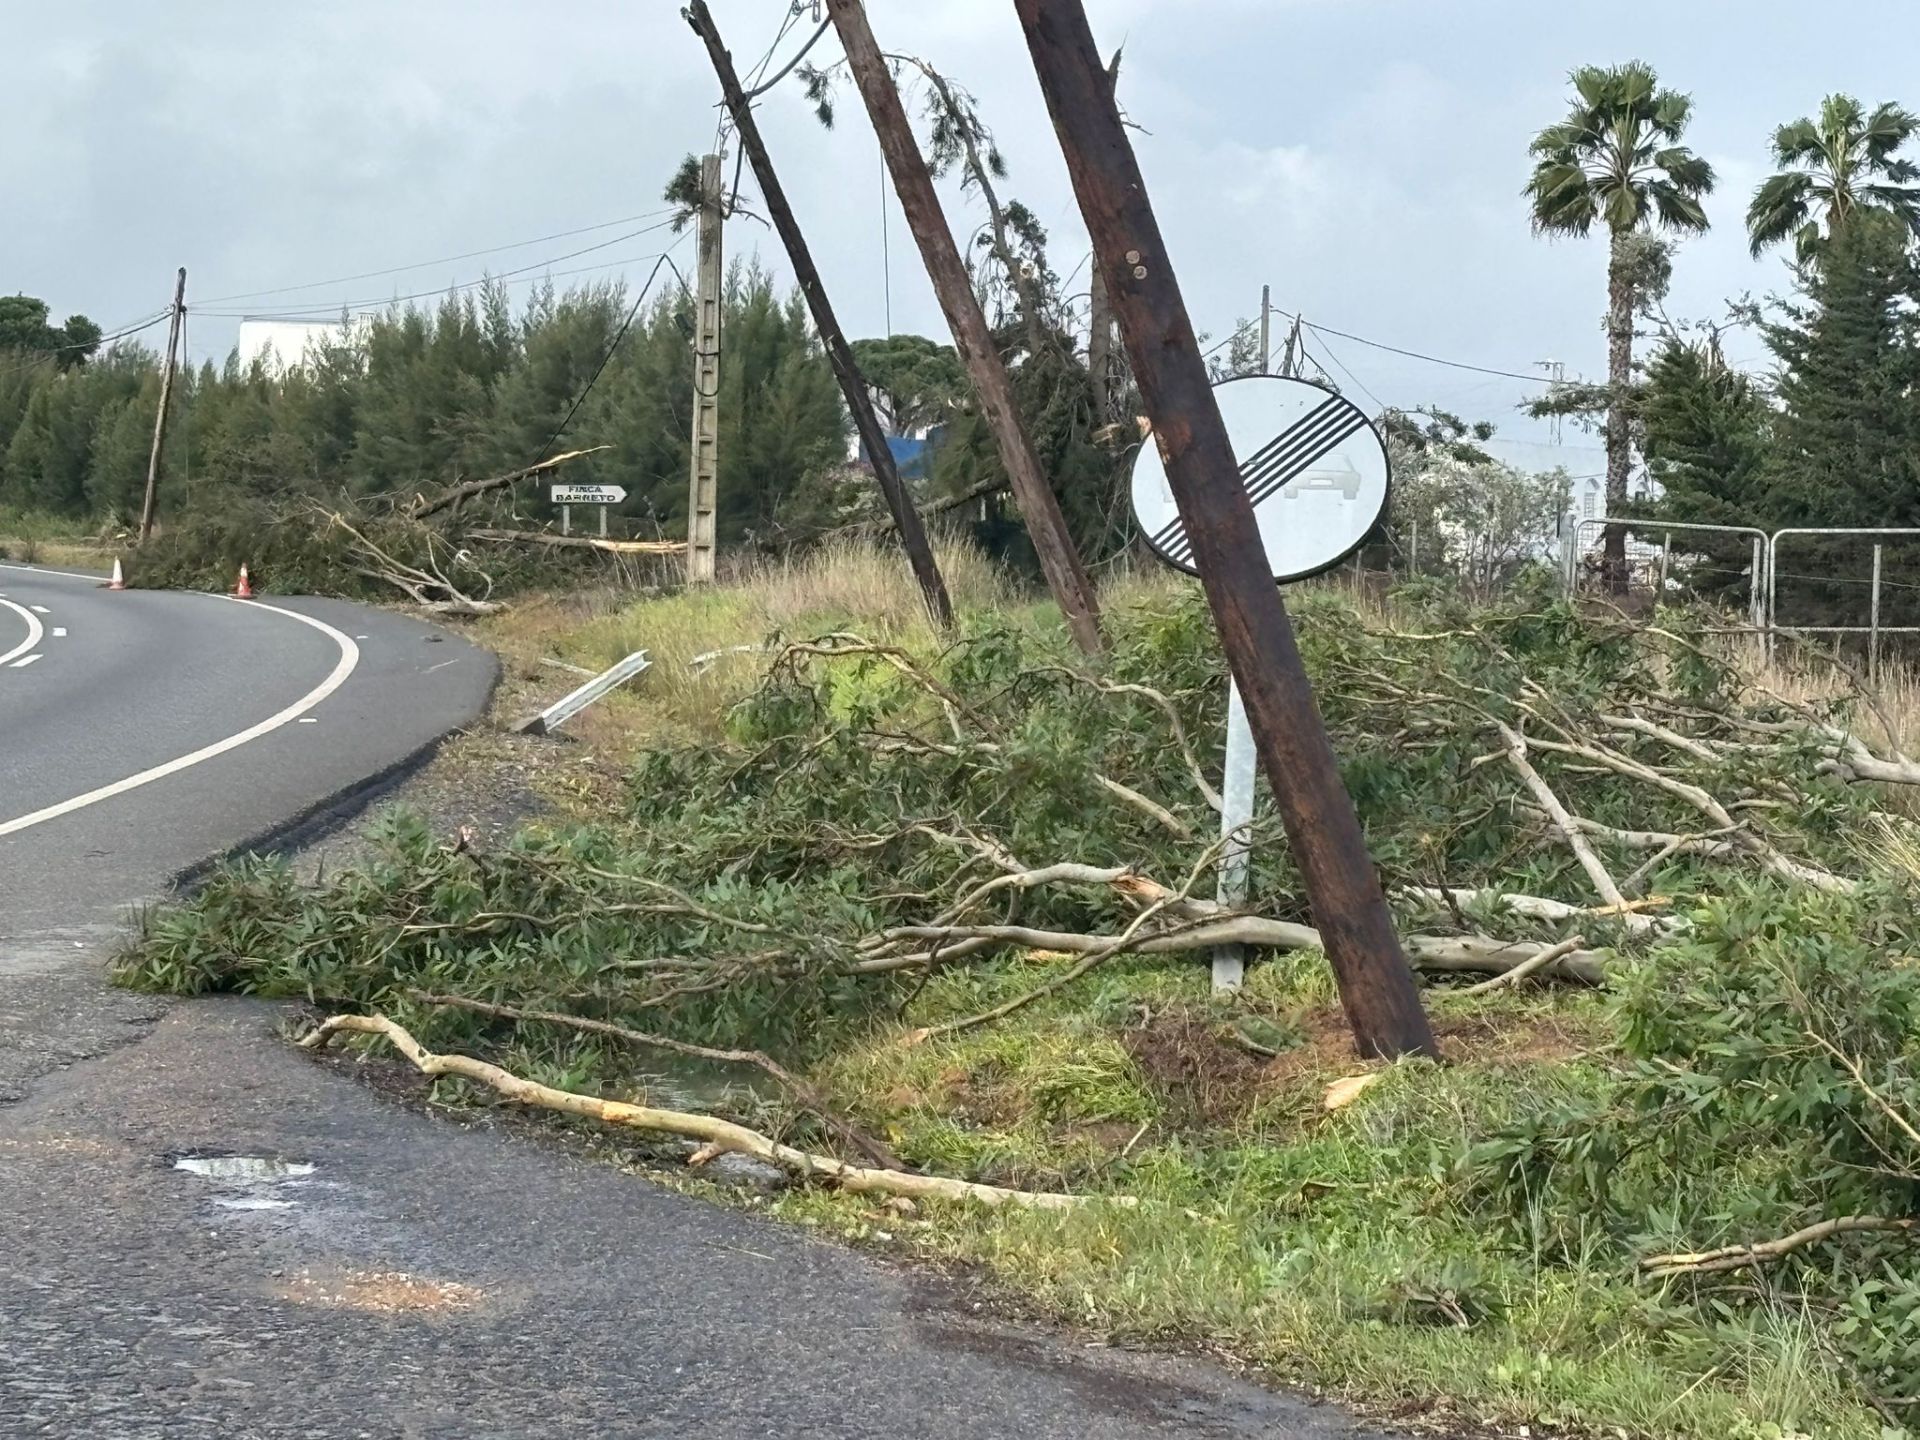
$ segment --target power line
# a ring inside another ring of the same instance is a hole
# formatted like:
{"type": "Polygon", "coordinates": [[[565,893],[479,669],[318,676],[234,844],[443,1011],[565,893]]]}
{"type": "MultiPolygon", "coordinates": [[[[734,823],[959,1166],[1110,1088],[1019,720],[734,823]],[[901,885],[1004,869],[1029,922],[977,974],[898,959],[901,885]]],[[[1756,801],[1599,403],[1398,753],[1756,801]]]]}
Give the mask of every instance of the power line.
{"type": "MultiPolygon", "coordinates": [[[[411,296],[394,297],[377,305],[347,307],[345,313],[356,315],[379,314],[396,304],[416,299],[448,296],[497,283],[505,287],[540,283],[545,280],[600,273],[656,259],[664,252],[647,252],[596,265],[505,279],[485,277],[479,280],[454,284],[443,289],[411,296]]],[[[251,312],[195,312],[220,318],[262,321],[332,323],[340,319],[341,311],[321,312],[311,309],[287,311],[251,312]]]]}
{"type": "Polygon", "coordinates": [[[151,317],[119,328],[92,341],[72,342],[43,349],[23,358],[21,362],[0,371],[0,377],[15,375],[48,363],[53,363],[56,355],[70,351],[93,351],[149,329],[170,318],[173,309],[167,307],[151,317]]]}
{"type": "Polygon", "coordinates": [[[748,91],[745,98],[750,101],[768,92],[776,86],[794,70],[831,26],[832,20],[824,20],[802,47],[777,74],[748,91]]]}
{"type": "MultiPolygon", "coordinates": [[[[1339,369],[1344,374],[1374,403],[1380,413],[1384,415],[1389,408],[1338,356],[1327,343],[1323,335],[1318,339],[1322,349],[1339,369]]],[[[1302,354],[1306,353],[1305,340],[1302,336],[1301,345],[1302,354]]]]}
{"type": "Polygon", "coordinates": [[[667,262],[668,257],[664,252],[657,260],[621,325],[586,385],[576,397],[566,414],[545,443],[536,463],[549,457],[555,444],[566,431],[626,335],[662,266],[667,262]]]}
{"type": "MultiPolygon", "coordinates": [[[[390,304],[435,296],[545,270],[554,263],[593,253],[669,226],[672,222],[667,219],[589,246],[476,280],[411,294],[342,302],[340,308],[346,310],[382,308],[390,304]]],[[[219,315],[228,318],[272,318],[251,312],[210,310],[207,301],[195,307],[201,315],[219,315]]]]}
{"type": "Polygon", "coordinates": [[[1532,384],[1551,386],[1559,382],[1540,376],[1455,361],[1414,351],[1304,320],[1303,316],[1293,316],[1305,327],[1322,336],[1331,335],[1402,356],[1450,368],[1525,381],[1532,384]]]}
{"type": "Polygon", "coordinates": [[[211,297],[197,303],[201,307],[257,298],[263,298],[400,273],[517,249],[655,218],[672,213],[670,209],[662,209],[534,238],[426,261],[272,289],[211,297]]]}

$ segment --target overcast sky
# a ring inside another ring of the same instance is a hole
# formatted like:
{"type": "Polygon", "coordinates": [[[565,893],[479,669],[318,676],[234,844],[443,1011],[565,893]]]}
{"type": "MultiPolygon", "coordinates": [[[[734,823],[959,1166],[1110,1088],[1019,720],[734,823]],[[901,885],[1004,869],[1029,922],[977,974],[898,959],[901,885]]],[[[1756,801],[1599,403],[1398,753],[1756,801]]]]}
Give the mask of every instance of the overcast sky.
{"type": "MultiPolygon", "coordinates": [[[[396,267],[651,213],[678,159],[711,143],[718,92],[699,45],[668,0],[333,0],[299,6],[251,1],[0,0],[0,26],[13,62],[0,96],[0,292],[23,290],[112,327],[164,306],[176,265],[189,267],[190,352],[223,358],[238,322],[211,312],[300,308],[316,313],[526,267],[644,276],[668,232],[642,234],[567,260],[558,257],[638,230],[647,220],[471,259],[222,304],[218,298],[396,267]]],[[[1912,0],[1850,0],[1825,10],[1798,0],[1626,0],[1546,6],[1521,0],[1087,0],[1102,47],[1127,46],[1122,91],[1152,195],[1196,324],[1219,338],[1256,310],[1263,281],[1280,307],[1360,337],[1494,369],[1525,371],[1550,356],[1587,375],[1602,368],[1603,244],[1533,240],[1521,196],[1529,135],[1562,112],[1569,68],[1641,57],[1697,101],[1691,140],[1720,173],[1713,232],[1680,255],[1672,312],[1716,316],[1729,296],[1781,288],[1782,262],[1749,260],[1739,225],[1775,124],[1811,111],[1829,89],[1920,105],[1920,31],[1912,0]]],[[[762,124],[844,323],[855,336],[885,331],[889,276],[893,328],[943,336],[941,321],[896,206],[888,205],[891,265],[884,265],[879,152],[856,100],[844,97],[836,130],[822,131],[792,81],[764,101],[762,124]]],[[[1012,168],[1007,188],[1043,216],[1063,275],[1081,266],[1084,238],[1010,0],[869,0],[882,46],[924,55],[975,91],[1012,168]]],[[[1336,378],[1391,405],[1441,404],[1534,439],[1512,409],[1533,387],[1330,338],[1317,342],[1336,378]]],[[[712,0],[716,17],[743,70],[758,61],[779,28],[786,0],[712,0]]],[[[727,243],[780,264],[777,242],[757,226],[736,222],[727,243]]],[[[1593,437],[1568,433],[1569,469],[1581,469],[1593,437]]],[[[1750,335],[1731,344],[1736,362],[1761,357],[1750,335]]],[[[977,219],[950,198],[956,228],[977,219]]]]}

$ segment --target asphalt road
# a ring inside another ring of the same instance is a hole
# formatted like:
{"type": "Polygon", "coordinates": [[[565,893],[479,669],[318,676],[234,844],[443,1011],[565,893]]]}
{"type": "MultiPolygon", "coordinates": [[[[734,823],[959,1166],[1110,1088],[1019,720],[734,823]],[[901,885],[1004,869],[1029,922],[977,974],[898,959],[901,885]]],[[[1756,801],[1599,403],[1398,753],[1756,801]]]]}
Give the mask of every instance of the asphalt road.
{"type": "Polygon", "coordinates": [[[343,604],[273,600],[277,610],[197,596],[102,592],[87,580],[0,568],[0,1437],[354,1437],[809,1436],[1098,1440],[1184,1436],[1359,1437],[1341,1413],[1262,1390],[1198,1363],[1128,1353],[996,1321],[940,1285],[796,1230],[698,1202],[504,1129],[455,1125],[403,1106],[285,1044],[276,1008],[228,999],[165,1003],[108,989],[101,966],[127,904],[162,893],[170,875],[324,803],[479,713],[493,675],[492,657],[424,625],[343,604]],[[262,1158],[279,1172],[247,1179],[195,1173],[182,1157],[262,1158]]]}

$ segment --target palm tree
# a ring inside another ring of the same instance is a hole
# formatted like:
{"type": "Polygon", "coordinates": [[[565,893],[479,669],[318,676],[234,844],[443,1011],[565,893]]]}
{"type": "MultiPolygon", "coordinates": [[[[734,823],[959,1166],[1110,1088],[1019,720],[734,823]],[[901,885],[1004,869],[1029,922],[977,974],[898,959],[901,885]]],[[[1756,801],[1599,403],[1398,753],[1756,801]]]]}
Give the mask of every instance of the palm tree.
{"type": "Polygon", "coordinates": [[[1823,100],[1818,119],[1801,118],[1776,130],[1772,147],[1776,163],[1784,168],[1759,185],[1748,211],[1747,222],[1753,254],[1792,238],[1799,260],[1809,260],[1859,212],[1877,213],[1892,218],[1911,233],[1920,236],[1920,167],[1895,156],[1900,147],[1920,133],[1920,117],[1888,102],[1867,115],[1854,97],[1836,93],[1823,100]]]}
{"type": "MultiPolygon", "coordinates": [[[[1689,96],[1660,88],[1654,70],[1641,61],[1610,67],[1582,67],[1570,76],[1574,94],[1567,118],[1541,132],[1529,147],[1536,164],[1525,190],[1536,235],[1586,236],[1597,222],[1605,225],[1610,235],[1608,333],[1607,500],[1610,515],[1624,508],[1631,465],[1629,418],[1636,283],[1632,236],[1656,228],[1685,233],[1703,232],[1709,225],[1700,202],[1715,183],[1711,165],[1680,144],[1692,110],[1689,96]]],[[[1608,527],[1604,563],[1612,588],[1625,590],[1625,530],[1608,527]]]]}

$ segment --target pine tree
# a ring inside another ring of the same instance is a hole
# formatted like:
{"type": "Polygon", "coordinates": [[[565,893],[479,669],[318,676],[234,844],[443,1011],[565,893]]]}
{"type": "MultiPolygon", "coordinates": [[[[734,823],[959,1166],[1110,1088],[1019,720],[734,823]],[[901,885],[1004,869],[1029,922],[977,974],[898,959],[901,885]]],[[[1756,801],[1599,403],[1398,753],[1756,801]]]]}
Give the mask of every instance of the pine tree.
{"type": "Polygon", "coordinates": [[[1768,464],[1764,513],[1772,525],[1909,526],[1920,522],[1920,337],[1912,304],[1920,295],[1920,276],[1901,239],[1882,226],[1851,227],[1830,243],[1822,260],[1801,269],[1802,302],[1788,307],[1782,320],[1765,326],[1765,336],[1780,365],[1779,399],[1782,407],[1768,464]]]}

